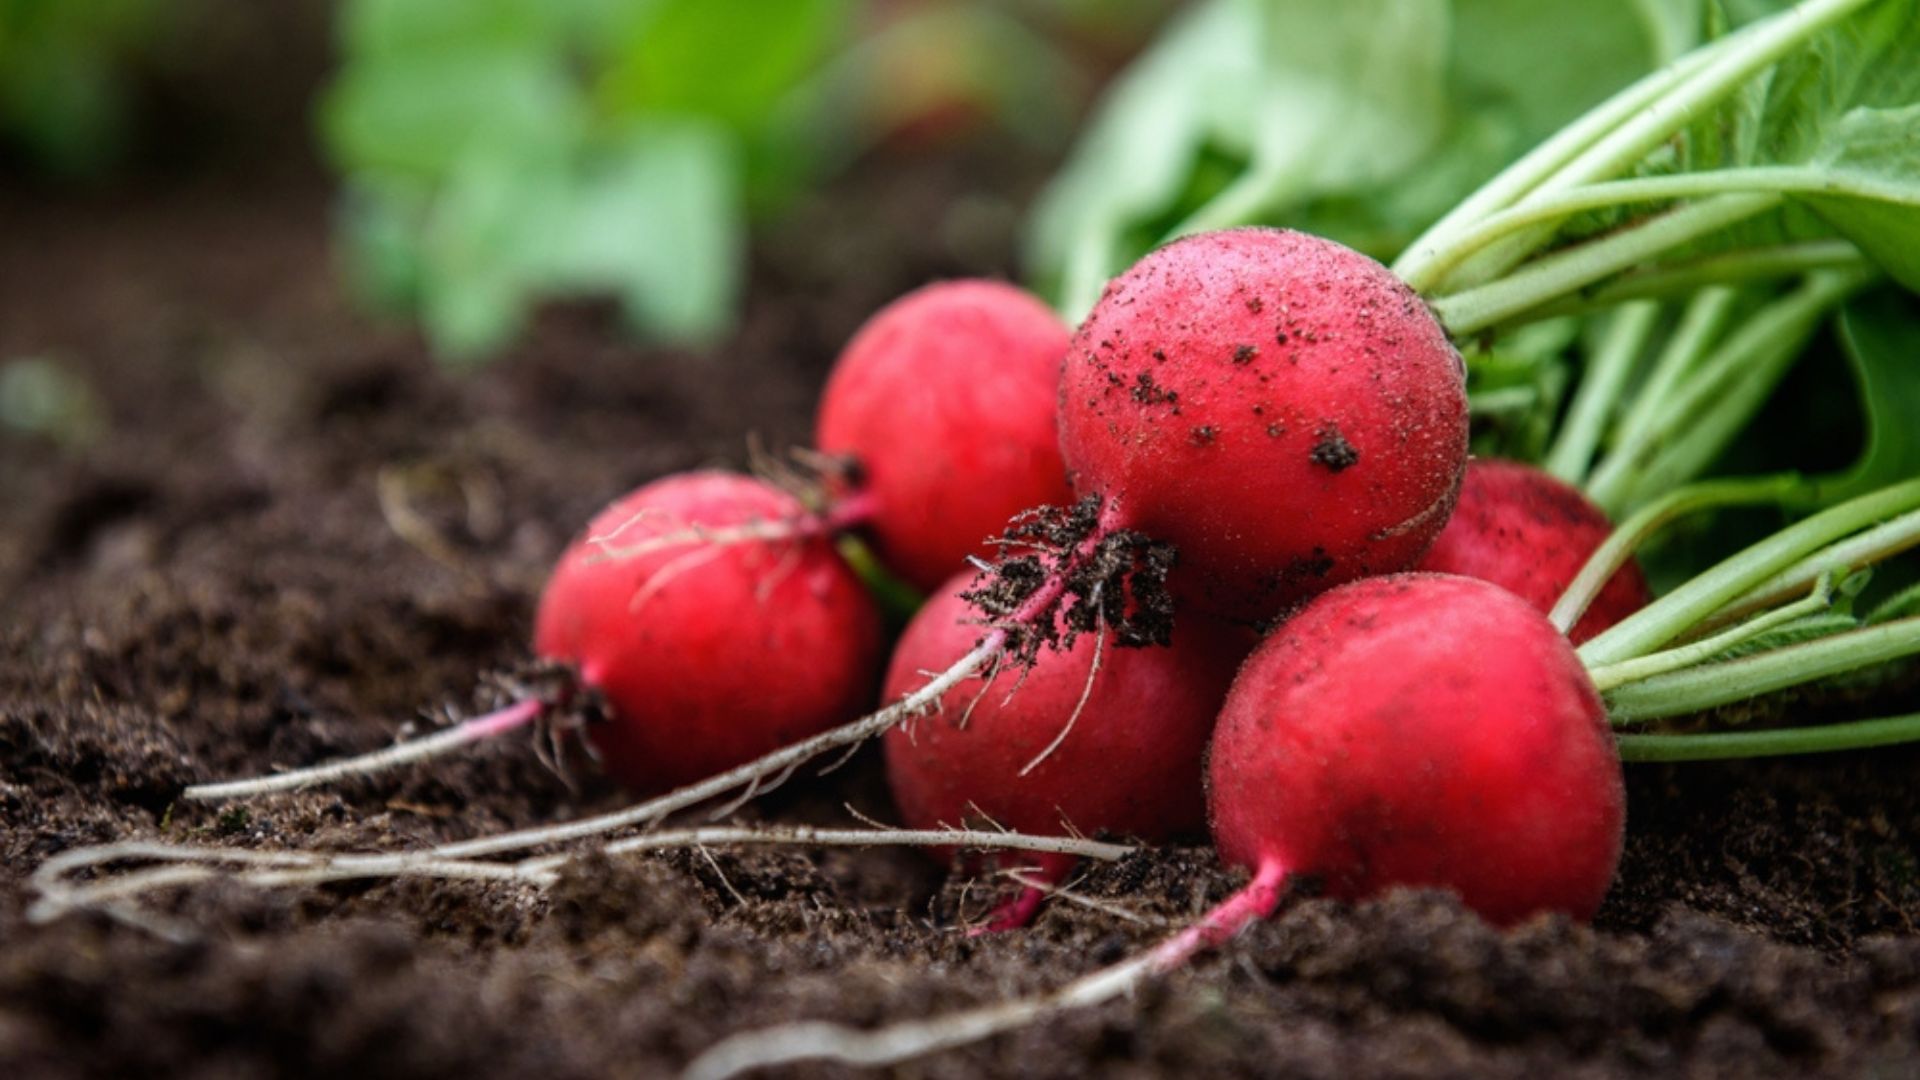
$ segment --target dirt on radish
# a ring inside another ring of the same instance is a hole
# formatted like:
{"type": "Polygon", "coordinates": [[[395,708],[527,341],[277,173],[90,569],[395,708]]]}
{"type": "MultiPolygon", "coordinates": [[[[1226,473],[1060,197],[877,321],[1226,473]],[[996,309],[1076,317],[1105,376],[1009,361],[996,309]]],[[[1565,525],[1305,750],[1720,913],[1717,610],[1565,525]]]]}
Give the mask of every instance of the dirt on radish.
{"type": "MultiPolygon", "coordinates": [[[[611,785],[570,793],[517,739],[375,780],[243,808],[168,807],[186,783],[379,747],[417,710],[523,660],[539,584],[573,528],[611,494],[673,469],[742,461],[749,431],[775,446],[805,441],[825,365],[868,312],[925,279],[1008,270],[1011,236],[962,254],[919,226],[960,192],[1018,187],[979,162],[930,160],[846,186],[764,244],[743,337],[710,357],[630,350],[600,310],[560,312],[511,360],[469,379],[439,373],[409,337],[353,318],[325,263],[326,193],[296,184],[248,202],[209,188],[135,201],[1,203],[0,354],[54,353],[86,377],[113,419],[101,442],[77,453],[6,436],[0,448],[0,1015],[0,1075],[390,1072],[468,1077],[645,1075],[669,1069],[731,1030],[810,1016],[867,1024],[1043,990],[1153,940],[1240,884],[1199,841],[1088,870],[1070,888],[1146,921],[1056,902],[1023,934],[969,941],[951,929],[991,908],[999,883],[948,876],[915,851],[716,850],[582,865],[546,895],[499,886],[411,882],[270,892],[216,886],[162,899],[148,928],[89,916],[29,927],[24,874],[53,851],[133,833],[219,843],[400,847],[560,819],[621,805],[611,785]],[[861,272],[846,274],[819,235],[852,236],[861,272]]],[[[1155,1076],[1209,1070],[1309,1075],[1899,1074],[1920,1057],[1920,752],[1910,749],[1785,762],[1628,769],[1629,825],[1621,874],[1591,929],[1547,919],[1502,935],[1442,895],[1400,892],[1356,907],[1294,896],[1276,920],[1138,997],[926,1061],[928,1076],[1065,1075],[1107,1069],[1155,1076]]],[[[744,812],[780,821],[846,821],[843,805],[890,816],[876,747],[824,783],[791,786],[744,812]]],[[[1920,707],[1912,686],[1878,690],[1885,711],[1920,707]]],[[[1849,705],[1805,699],[1788,706],[1812,722],[1849,705]]]]}

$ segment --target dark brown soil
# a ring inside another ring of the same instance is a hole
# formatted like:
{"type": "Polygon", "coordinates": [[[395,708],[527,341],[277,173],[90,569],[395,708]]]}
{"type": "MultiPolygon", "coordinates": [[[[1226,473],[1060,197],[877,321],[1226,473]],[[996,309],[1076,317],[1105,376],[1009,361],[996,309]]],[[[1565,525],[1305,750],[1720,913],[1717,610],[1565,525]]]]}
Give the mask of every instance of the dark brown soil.
{"type": "MultiPolygon", "coordinates": [[[[629,347],[606,311],[559,312],[510,358],[472,377],[436,370],[412,336],[354,315],[327,263],[325,193],[316,186],[249,195],[211,187],[50,205],[44,196],[0,203],[0,360],[42,355],[85,379],[107,423],[88,445],[0,433],[0,1076],[611,1076],[663,1074],[728,1031],[803,1016],[869,1024],[1055,986],[1162,932],[1081,907],[1053,904],[1030,931],[970,941],[952,928],[990,903],[990,886],[949,879],[914,853],[810,850],[625,859],[577,868],[555,889],[411,882],[273,891],[206,885],[161,896],[150,908],[188,933],[178,942],[100,915],[29,925],[26,874],[53,852],[125,835],[222,844],[396,848],[580,815],[618,805],[615,791],[570,792],[516,739],[392,778],[225,811],[173,802],[184,784],[382,746],[425,710],[468,706],[479,675],[522,661],[534,591],[571,530],[610,495],[671,468],[744,460],[750,434],[775,447],[805,438],[812,396],[837,345],[876,304],[931,276],[1007,269],[1015,212],[961,162],[905,163],[838,189],[765,240],[744,330],[709,356],[629,347]]],[[[905,1075],[1910,1076],[1920,1073],[1920,753],[1893,751],[1787,763],[1633,769],[1628,857],[1595,928],[1546,919],[1500,933],[1438,894],[1398,894],[1354,908],[1312,899],[1140,996],[903,1068],[905,1075]]],[[[1076,888],[1160,919],[1181,920],[1236,884],[1198,845],[1091,870],[1076,888]]],[[[791,820],[846,821],[843,801],[881,817],[889,811],[871,759],[745,811],[791,820]]]]}

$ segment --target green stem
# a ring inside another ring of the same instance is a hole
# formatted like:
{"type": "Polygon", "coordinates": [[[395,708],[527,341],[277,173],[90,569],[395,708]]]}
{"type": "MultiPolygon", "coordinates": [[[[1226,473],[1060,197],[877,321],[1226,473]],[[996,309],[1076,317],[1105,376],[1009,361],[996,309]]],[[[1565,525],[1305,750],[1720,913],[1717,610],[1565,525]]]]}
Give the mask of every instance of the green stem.
{"type": "Polygon", "coordinates": [[[1543,465],[1551,473],[1576,486],[1582,485],[1611,412],[1616,408],[1622,392],[1655,327],[1660,311],[1659,305],[1649,301],[1625,306],[1613,316],[1577,391],[1567,417],[1543,465]]]}
{"type": "Polygon", "coordinates": [[[1725,326],[1738,293],[1729,287],[1717,286],[1701,291],[1689,302],[1672,336],[1655,362],[1651,373],[1636,393],[1617,430],[1609,454],[1593,472],[1585,487],[1588,495],[1616,517],[1627,472],[1625,465],[1642,453],[1637,448],[1659,427],[1657,420],[1678,382],[1696,366],[1725,326]]]}
{"type": "Polygon", "coordinates": [[[1836,573],[1843,576],[1920,545],[1920,510],[1900,516],[1826,548],[1792,565],[1738,598],[1703,621],[1703,627],[1718,626],[1774,604],[1807,588],[1810,583],[1827,574],[1836,573]]]}
{"type": "Polygon", "coordinates": [[[1434,265],[1431,274],[1441,278],[1461,262],[1494,243],[1531,228],[1560,222],[1578,213],[1615,209],[1635,204],[1711,197],[1728,194],[1811,195],[1848,195],[1899,202],[1908,201],[1908,194],[1887,185],[1878,185],[1808,166],[1761,166],[1639,178],[1595,184],[1536,199],[1488,217],[1457,239],[1434,265]]]}
{"type": "Polygon", "coordinates": [[[1673,93],[1661,95],[1602,138],[1537,188],[1535,194],[1548,194],[1625,172],[1682,128],[1700,118],[1763,69],[1778,62],[1818,34],[1874,0],[1809,0],[1755,25],[1754,34],[1734,47],[1720,51],[1705,67],[1685,80],[1673,93]]]}
{"type": "Polygon", "coordinates": [[[1796,473],[1771,476],[1712,481],[1677,490],[1649,504],[1618,525],[1590,557],[1552,609],[1548,618],[1564,633],[1577,623],[1602,588],[1650,537],[1673,520],[1706,509],[1742,505],[1763,505],[1780,503],[1802,489],[1804,482],[1796,473]]]}
{"type": "Polygon", "coordinates": [[[1912,617],[1833,635],[1721,663],[1709,664],[1653,677],[1619,687],[1605,695],[1610,723],[1623,725],[1695,713],[1751,699],[1786,688],[1920,653],[1920,617],[1912,617]]]}
{"type": "Polygon", "coordinates": [[[1583,315],[1609,310],[1631,300],[1688,298],[1709,287],[1780,279],[1829,269],[1871,272],[1872,264],[1849,241],[1833,240],[1777,245],[1729,252],[1626,272],[1608,284],[1545,305],[1530,314],[1530,320],[1583,315]]]}
{"type": "MultiPolygon", "coordinates": [[[[1533,186],[1520,206],[1576,187],[1622,175],[1681,129],[1705,115],[1754,76],[1873,0],[1808,0],[1796,7],[1751,25],[1750,32],[1733,35],[1707,62],[1603,131],[1573,157],[1533,186]]],[[[1552,238],[1553,229],[1541,227],[1484,251],[1453,285],[1473,285],[1502,277],[1552,238]]],[[[1430,286],[1441,283],[1427,270],[1423,279],[1430,286]]],[[[1436,262],[1449,258],[1443,250],[1436,262]]]]}
{"type": "MultiPolygon", "coordinates": [[[[1591,669],[1652,652],[1782,570],[1835,541],[1920,507],[1920,482],[1919,478],[1889,486],[1817,513],[1762,540],[1713,567],[1581,646],[1580,656],[1591,669]]],[[[1799,494],[1808,484],[1795,477],[1795,485],[1783,494],[1799,494]]],[[[1601,557],[1598,551],[1581,576],[1601,557]]]]}
{"type": "Polygon", "coordinates": [[[1824,611],[1832,606],[1832,576],[1826,574],[1817,582],[1814,593],[1797,602],[1764,614],[1707,639],[1589,670],[1596,689],[1604,693],[1624,685],[1704,663],[1734,647],[1792,621],[1824,611]]]}
{"type": "Polygon", "coordinates": [[[1735,194],[1712,197],[1674,210],[1640,224],[1542,258],[1500,280],[1431,300],[1435,313],[1455,338],[1471,335],[1570,294],[1605,277],[1650,260],[1659,254],[1778,207],[1784,198],[1776,194],[1735,194]]]}
{"type": "Polygon", "coordinates": [[[1632,762],[1678,762],[1806,754],[1870,748],[1920,741],[1920,713],[1827,725],[1758,731],[1700,734],[1618,734],[1616,739],[1622,761],[1632,762]]]}
{"type": "Polygon", "coordinates": [[[1513,204],[1611,131],[1667,94],[1754,32],[1757,24],[1687,54],[1667,67],[1644,76],[1559,131],[1481,187],[1415,240],[1393,265],[1393,271],[1417,291],[1424,293],[1439,282],[1431,270],[1435,260],[1462,234],[1482,219],[1513,204]]]}
{"type": "Polygon", "coordinates": [[[1652,493],[1671,489],[1703,473],[1760,408],[1829,312],[1868,280],[1857,274],[1830,271],[1811,276],[1802,286],[1745,321],[1673,395],[1659,419],[1654,436],[1641,442],[1622,463],[1624,490],[1619,497],[1622,505],[1631,505],[1652,493]]]}

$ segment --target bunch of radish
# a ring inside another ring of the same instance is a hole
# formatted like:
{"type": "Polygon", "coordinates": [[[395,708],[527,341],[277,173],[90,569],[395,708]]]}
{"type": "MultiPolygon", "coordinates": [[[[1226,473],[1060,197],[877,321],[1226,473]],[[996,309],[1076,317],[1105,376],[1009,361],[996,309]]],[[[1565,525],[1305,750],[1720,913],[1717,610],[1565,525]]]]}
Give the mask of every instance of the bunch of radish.
{"type": "MultiPolygon", "coordinates": [[[[1489,575],[1526,565],[1538,580],[1502,582],[1541,607],[1553,600],[1606,530],[1577,494],[1539,488],[1526,470],[1467,465],[1467,412],[1462,361],[1423,303],[1383,266],[1338,245],[1292,231],[1243,229],[1198,235],[1161,249],[1120,277],[1070,340],[1047,310],[1011,286],[967,281],[929,287],[887,308],[856,335],[830,379],[820,410],[819,446],[836,465],[807,500],[748,477],[702,472],[654,481],[604,510],[563,557],[539,604],[535,651],[568,665],[606,715],[583,733],[608,775],[644,793],[687,786],[822,732],[857,714],[873,686],[879,617],[832,537],[858,529],[899,576],[917,583],[978,564],[943,584],[895,648],[883,698],[905,698],[937,671],[951,685],[924,715],[886,733],[888,778],[907,825],[920,829],[985,822],[1019,831],[1168,837],[1203,826],[1202,758],[1211,736],[1215,834],[1229,860],[1329,878],[1356,895],[1399,882],[1452,885],[1489,916],[1510,919],[1544,907],[1591,915],[1618,853],[1620,787],[1596,697],[1563,637],[1525,603],[1498,604],[1443,577],[1377,578],[1412,568],[1439,536],[1433,567],[1489,575]],[[1556,807],[1583,816],[1579,887],[1487,886],[1482,849],[1449,851],[1446,836],[1498,850],[1523,818],[1544,837],[1569,835],[1556,807]],[[1373,646],[1379,673],[1357,669],[1304,689],[1277,664],[1317,672],[1390,630],[1366,604],[1308,647],[1295,631],[1328,617],[1330,586],[1393,579],[1402,642],[1373,646]],[[1523,625],[1495,696],[1449,681],[1444,660],[1418,677],[1424,693],[1390,689],[1421,664],[1407,650],[1420,640],[1465,654],[1493,631],[1469,615],[1484,608],[1523,625]],[[1469,795],[1510,761],[1570,755],[1564,787],[1508,808],[1469,795]],[[1427,801],[1394,809],[1395,774],[1463,768],[1448,816],[1427,801]],[[1503,543],[1561,551],[1552,567],[1498,550],[1503,543]],[[1459,731],[1517,757],[1467,755],[1459,731]],[[1277,632],[1234,677],[1262,627],[1286,617],[1277,632]],[[1346,747],[1339,755],[1286,748],[1311,737],[1346,747]],[[1421,852],[1404,866],[1369,845],[1421,852]],[[1414,843],[1401,819],[1441,830],[1414,843]],[[1468,511],[1449,520],[1465,476],[1468,511]],[[1386,693],[1381,702],[1344,700],[1363,689],[1386,693]],[[999,562],[978,558],[996,531],[999,562]]],[[[1021,926],[1070,859],[1041,859],[1040,878],[989,925],[1021,926]]],[[[1645,590],[1628,576],[1618,611],[1630,608],[1645,590]]]]}
{"type": "MultiPolygon", "coordinates": [[[[1915,718],[1747,737],[1616,735],[1613,728],[1702,710],[1920,652],[1920,598],[1883,619],[1854,620],[1831,610],[1870,564],[1920,542],[1920,479],[1891,484],[1812,514],[1653,599],[1632,552],[1651,532],[1684,513],[1731,503],[1790,505],[1811,489],[1797,478],[1715,481],[1648,498],[1616,529],[1579,487],[1517,462],[1470,461],[1466,366],[1453,340],[1551,305],[1631,265],[1604,241],[1540,256],[1556,218],[1525,200],[1621,173],[1662,140],[1640,129],[1671,120],[1646,103],[1692,86],[1683,115],[1847,13],[1842,0],[1821,0],[1819,20],[1761,22],[1709,55],[1628,90],[1520,161],[1435,226],[1393,270],[1336,243],[1286,229],[1231,228],[1174,239],[1115,277],[1075,331],[1012,285],[957,281],[924,287],[875,315],[842,353],[821,402],[811,482],[795,487],[719,472],[660,478],[606,508],[563,556],[540,602],[534,650],[568,674],[490,715],[362,759],[187,791],[190,798],[234,798],[366,773],[563,715],[593,716],[581,733],[609,776],[652,797],[616,814],[390,857],[360,856],[301,872],[493,874],[500,866],[475,860],[643,824],[727,794],[748,799],[820,755],[881,736],[892,795],[916,842],[947,859],[990,827],[1037,861],[1036,876],[985,928],[1021,927],[1077,856],[1114,850],[1084,836],[1104,832],[1152,841],[1207,828],[1223,861],[1250,874],[1244,890],[1152,951],[1088,975],[1041,999],[863,1033],[805,1024],[727,1041],[694,1063],[700,1077],[815,1056],[876,1065],[971,1040],[1058,1008],[1109,999],[1272,912],[1291,883],[1308,879],[1347,899],[1406,884],[1448,889],[1492,922],[1595,914],[1617,867],[1625,821],[1621,757],[1711,756],[1734,746],[1801,751],[1920,738],[1915,718]],[[845,552],[856,541],[911,587],[933,592],[882,665],[881,614],[845,552]]],[[[1586,475],[1608,405],[1655,324],[1641,308],[1570,413],[1554,462],[1575,481],[1586,475]]],[[[1636,493],[1690,470],[1742,418],[1727,414],[1668,461],[1653,420],[1627,416],[1635,445],[1666,464],[1626,483],[1602,467],[1587,488],[1636,493]]],[[[1735,369],[1743,351],[1707,365],[1704,330],[1657,363],[1652,385],[1735,369]]],[[[1867,275],[1834,271],[1810,285],[1809,311],[1848,295],[1867,275]]],[[[1693,238],[1648,232],[1630,252],[1647,259],[1693,238]]],[[[1685,398],[1704,404],[1719,383],[1695,380],[1685,398]]]]}

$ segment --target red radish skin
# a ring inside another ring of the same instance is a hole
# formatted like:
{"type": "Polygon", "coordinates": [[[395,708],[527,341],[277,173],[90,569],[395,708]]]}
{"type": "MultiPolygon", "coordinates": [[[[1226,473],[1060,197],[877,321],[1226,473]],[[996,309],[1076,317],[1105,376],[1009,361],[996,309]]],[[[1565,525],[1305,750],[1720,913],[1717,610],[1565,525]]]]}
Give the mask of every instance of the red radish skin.
{"type": "MultiPolygon", "coordinates": [[[[1481,458],[1470,463],[1452,517],[1416,569],[1467,576],[1491,582],[1526,600],[1544,613],[1550,610],[1613,528],[1605,513],[1575,487],[1542,470],[1517,462],[1481,458]]],[[[1568,636],[1578,646],[1650,603],[1652,595],[1637,564],[1631,561],[1612,577],[1568,636]]]]}
{"type": "Polygon", "coordinates": [[[693,472],[651,482],[603,510],[562,557],[540,601],[533,645],[541,656],[576,663],[583,682],[604,694],[613,718],[588,733],[607,773],[621,784],[646,792],[676,787],[708,777],[848,720],[869,702],[880,658],[881,622],[873,601],[827,537],[815,535],[707,546],[696,537],[630,558],[608,558],[592,538],[613,536],[612,546],[634,545],[652,537],[759,522],[800,520],[804,510],[790,495],[756,480],[720,472],[693,472]]]}
{"type": "Polygon", "coordinates": [[[1490,583],[1451,575],[1407,574],[1362,580],[1322,595],[1276,629],[1245,663],[1229,694],[1210,747],[1209,804],[1215,843],[1227,863],[1318,878],[1333,897],[1361,898],[1398,885],[1449,888],[1490,921],[1508,925],[1540,911],[1558,911],[1586,920],[1596,912],[1618,864],[1625,810],[1621,768],[1601,702],[1569,641],[1526,601],[1490,583]]]}
{"type": "Polygon", "coordinates": [[[815,443],[825,453],[852,457],[871,506],[866,525],[880,556],[893,571],[923,590],[931,590],[964,567],[966,555],[993,553],[986,539],[999,534],[1013,515],[1030,507],[1070,501],[1057,435],[1057,399],[1069,331],[1047,307],[1017,287],[993,281],[961,280],[928,285],[889,304],[864,325],[840,356],[823,392],[815,443]]]}
{"type": "Polygon", "coordinates": [[[1113,282],[1073,339],[1063,377],[1060,426],[1065,462],[1076,491],[1118,501],[1124,525],[1176,546],[1182,562],[1177,591],[1211,613],[1247,621],[1268,619],[1307,596],[1345,581],[1411,567],[1447,520],[1466,460],[1468,425],[1463,362],[1421,300],[1382,265],[1339,244],[1288,230],[1236,229],[1190,236],[1155,251],[1113,282]]]}
{"type": "MultiPolygon", "coordinates": [[[[1153,839],[1199,829],[1205,821],[1200,781],[1204,746],[1238,659],[1246,652],[1241,634],[1196,618],[1182,621],[1169,648],[1120,648],[1084,633],[1067,652],[1042,649],[1030,671],[1004,670],[989,687],[977,676],[945,694],[939,710],[883,737],[888,779],[905,824],[915,829],[987,818],[1016,831],[1058,836],[1068,824],[1085,834],[1101,830],[1153,839]],[[1025,775],[1020,774],[1059,736],[1084,692],[1088,701],[1065,739],[1025,775]],[[1098,643],[1101,663],[1088,692],[1088,677],[1098,643]]],[[[977,614],[960,595],[970,578],[950,580],[915,617],[894,651],[884,690],[890,701],[925,683],[924,672],[942,670],[974,646],[982,633],[977,614]]]]}

